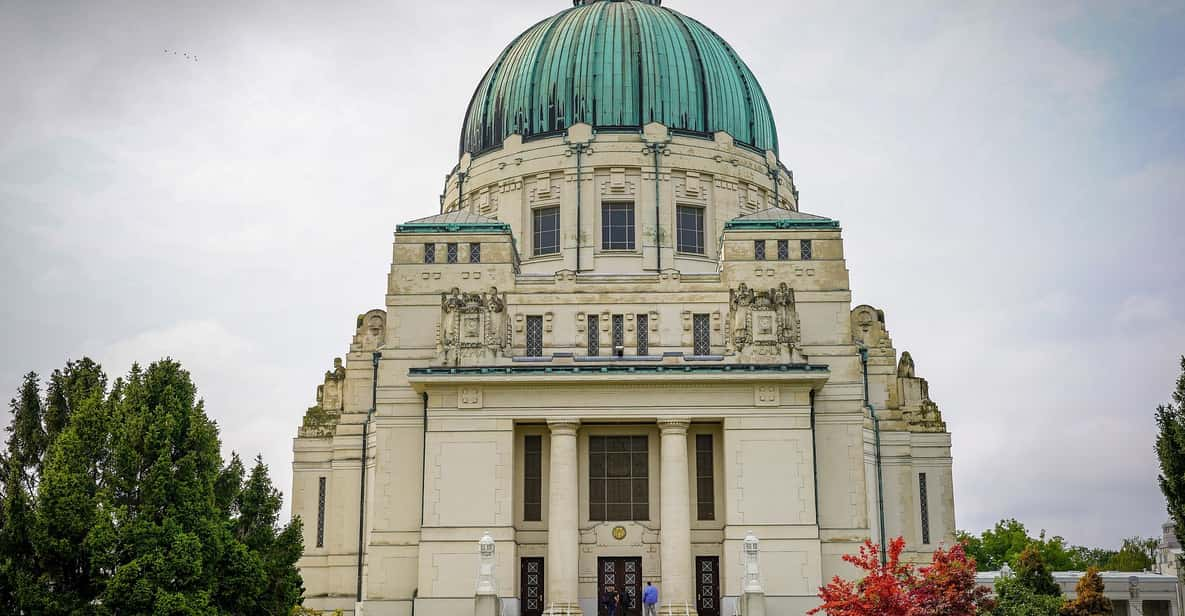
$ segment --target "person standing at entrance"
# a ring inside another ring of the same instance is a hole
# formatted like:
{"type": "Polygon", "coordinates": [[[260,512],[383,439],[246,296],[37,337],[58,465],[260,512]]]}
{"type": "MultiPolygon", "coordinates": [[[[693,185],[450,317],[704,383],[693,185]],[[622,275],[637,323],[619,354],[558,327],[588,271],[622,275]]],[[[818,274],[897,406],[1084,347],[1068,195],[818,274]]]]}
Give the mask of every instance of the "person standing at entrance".
{"type": "Polygon", "coordinates": [[[658,589],[652,584],[654,583],[648,581],[644,590],[643,591],[643,598],[644,616],[656,616],[656,608],[658,601],[658,589]]]}
{"type": "Polygon", "coordinates": [[[606,616],[617,616],[620,605],[620,595],[611,584],[606,588],[601,598],[601,603],[606,616]]]}

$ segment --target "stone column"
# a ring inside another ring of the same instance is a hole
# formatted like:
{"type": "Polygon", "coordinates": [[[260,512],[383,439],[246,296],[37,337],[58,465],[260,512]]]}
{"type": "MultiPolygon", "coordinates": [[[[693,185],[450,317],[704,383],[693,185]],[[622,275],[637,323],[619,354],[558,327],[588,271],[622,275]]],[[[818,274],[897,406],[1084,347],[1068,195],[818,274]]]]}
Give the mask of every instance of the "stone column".
{"type": "Polygon", "coordinates": [[[547,558],[544,564],[547,580],[545,590],[546,614],[581,615],[578,599],[579,521],[578,457],[577,436],[579,421],[572,419],[548,420],[550,431],[550,450],[548,516],[548,547],[547,558]]]}
{"type": "Polygon", "coordinates": [[[661,614],[695,615],[695,599],[693,590],[690,522],[689,473],[687,439],[689,420],[682,418],[659,418],[658,424],[661,431],[660,512],[661,536],[661,614]]]}

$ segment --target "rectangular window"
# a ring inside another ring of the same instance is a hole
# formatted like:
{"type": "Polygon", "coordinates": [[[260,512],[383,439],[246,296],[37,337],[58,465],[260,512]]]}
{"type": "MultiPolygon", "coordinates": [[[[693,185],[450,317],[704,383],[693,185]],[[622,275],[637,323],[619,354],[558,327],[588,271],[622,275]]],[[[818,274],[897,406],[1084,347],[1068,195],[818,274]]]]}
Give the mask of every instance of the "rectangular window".
{"type": "Polygon", "coordinates": [[[648,438],[644,436],[589,436],[589,516],[591,521],[644,521],[649,519],[648,499],[649,495],[648,478],[648,438]]]}
{"type": "Polygon", "coordinates": [[[481,263],[481,243],[469,243],[469,263],[481,263]]]}
{"type": "Polygon", "coordinates": [[[587,356],[595,356],[599,355],[600,347],[600,341],[599,320],[598,315],[587,315],[587,356]]]}
{"type": "Polygon", "coordinates": [[[636,331],[637,355],[644,356],[649,354],[648,341],[648,314],[640,314],[636,316],[636,331]]]}
{"type": "Polygon", "coordinates": [[[525,350],[528,357],[541,357],[543,354],[543,331],[542,316],[536,315],[527,315],[526,320],[525,350]]]}
{"type": "Polygon", "coordinates": [[[713,437],[709,434],[698,434],[696,438],[696,447],[695,451],[696,459],[697,511],[697,520],[714,520],[714,474],[713,451],[713,437]]]}
{"type": "Polygon", "coordinates": [[[678,252],[705,255],[704,208],[689,206],[678,206],[676,223],[677,247],[678,252]]]}
{"type": "Polygon", "coordinates": [[[617,203],[605,203],[602,207],[602,250],[633,250],[635,246],[635,229],[634,206],[633,202],[621,202],[617,203]]]}
{"type": "Polygon", "coordinates": [[[618,348],[622,348],[624,351],[624,315],[616,314],[618,315],[612,315],[612,335],[614,350],[614,354],[616,354],[618,348]]]}
{"type": "Polygon", "coordinates": [[[693,325],[694,355],[702,356],[711,354],[710,329],[710,315],[706,314],[693,314],[693,325]]]}
{"type": "Polygon", "coordinates": [[[526,435],[524,439],[524,474],[523,497],[523,513],[525,521],[541,521],[542,499],[542,437],[538,435],[526,435]]]}
{"type": "Polygon", "coordinates": [[[558,206],[540,208],[533,210],[533,255],[539,256],[559,253],[560,230],[559,225],[560,211],[558,206]]]}
{"type": "Polygon", "coordinates": [[[777,258],[780,260],[789,260],[789,240],[777,240],[777,258]]]}
{"type": "Polygon", "coordinates": [[[802,260],[812,260],[812,240],[800,240],[800,255],[802,260]]]}
{"type": "Polygon", "coordinates": [[[766,259],[766,244],[765,240],[754,240],[754,256],[755,260],[762,261],[766,259]]]}
{"type": "Polygon", "coordinates": [[[424,246],[424,264],[431,264],[435,263],[435,250],[436,246],[432,243],[425,243],[424,246]]]}
{"type": "Polygon", "coordinates": [[[317,516],[316,548],[324,548],[324,542],[325,514],[326,490],[326,477],[319,477],[318,513],[317,516]]]}
{"type": "Polygon", "coordinates": [[[449,243],[446,245],[447,253],[447,263],[452,264],[458,263],[458,243],[449,243]]]}
{"type": "Polygon", "coordinates": [[[922,544],[930,544],[930,532],[928,514],[927,481],[925,473],[919,473],[919,497],[920,507],[922,544]]]}

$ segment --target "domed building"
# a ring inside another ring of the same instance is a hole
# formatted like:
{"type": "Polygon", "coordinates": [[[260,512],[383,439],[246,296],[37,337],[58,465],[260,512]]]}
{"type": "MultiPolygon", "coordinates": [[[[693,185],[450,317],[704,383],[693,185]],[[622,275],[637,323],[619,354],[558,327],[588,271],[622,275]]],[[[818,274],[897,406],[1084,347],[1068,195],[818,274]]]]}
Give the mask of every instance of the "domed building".
{"type": "Polygon", "coordinates": [[[622,615],[640,615],[645,584],[658,587],[661,614],[731,616],[736,613],[802,614],[817,605],[816,589],[833,576],[854,573],[841,559],[865,541],[904,536],[910,558],[923,559],[955,531],[949,432],[909,354],[896,352],[882,309],[852,305],[839,221],[801,210],[793,175],[780,158],[773,113],[757,79],[731,46],[707,26],[654,0],[578,0],[514,38],[478,82],[461,127],[458,162],[445,181],[439,214],[397,225],[383,307],[359,315],[347,354],[328,371],[294,441],[293,513],[304,520],[305,552],[300,562],[308,606],[351,613],[436,616],[482,613],[528,616],[598,614],[607,590],[622,594],[622,615]]]}

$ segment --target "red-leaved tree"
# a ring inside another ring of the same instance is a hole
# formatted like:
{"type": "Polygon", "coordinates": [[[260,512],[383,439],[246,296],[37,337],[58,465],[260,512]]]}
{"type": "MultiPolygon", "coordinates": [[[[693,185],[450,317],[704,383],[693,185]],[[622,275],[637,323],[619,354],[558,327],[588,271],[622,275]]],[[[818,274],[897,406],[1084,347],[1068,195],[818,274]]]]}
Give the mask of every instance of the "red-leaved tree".
{"type": "Polygon", "coordinates": [[[824,612],[829,616],[974,616],[986,612],[992,605],[988,588],[975,584],[976,565],[974,558],[968,557],[961,543],[948,550],[938,549],[934,554],[930,565],[915,569],[911,564],[901,562],[901,554],[905,546],[904,538],[898,537],[890,542],[884,566],[879,561],[879,546],[867,540],[856,555],[844,555],[844,560],[864,571],[866,576],[855,582],[836,577],[818,592],[823,604],[807,613],[812,615],[824,612]]]}

